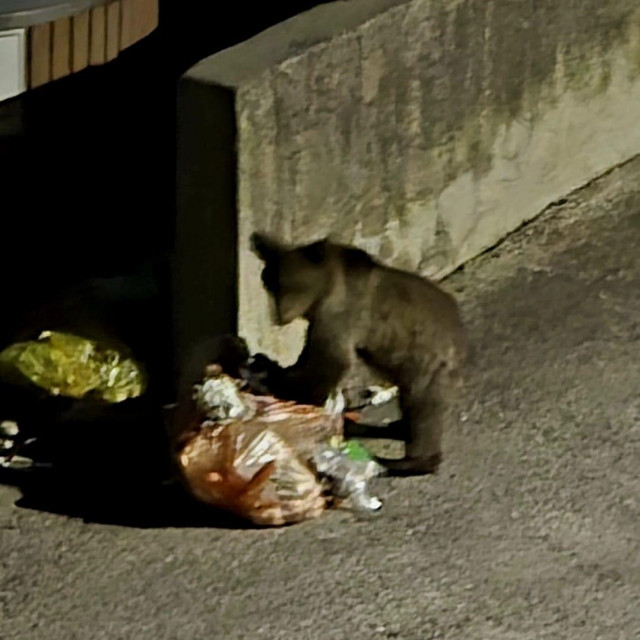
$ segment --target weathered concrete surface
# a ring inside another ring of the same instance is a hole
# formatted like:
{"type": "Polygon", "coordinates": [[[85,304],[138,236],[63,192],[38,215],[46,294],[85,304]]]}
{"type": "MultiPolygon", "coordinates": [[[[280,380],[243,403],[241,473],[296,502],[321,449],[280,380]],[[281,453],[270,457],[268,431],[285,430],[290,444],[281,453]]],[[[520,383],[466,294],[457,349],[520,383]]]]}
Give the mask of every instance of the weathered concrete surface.
{"type": "Polygon", "coordinates": [[[289,241],[305,242],[330,233],[340,240],[363,247],[393,265],[439,278],[482,251],[558,198],[640,151],[640,11],[636,0],[598,0],[515,3],[508,0],[378,0],[353,0],[321,6],[251,41],[198,64],[189,75],[199,82],[222,83],[236,88],[239,140],[240,329],[252,346],[288,363],[295,359],[301,345],[301,324],[279,330],[270,326],[267,299],[260,285],[258,261],[248,252],[247,236],[258,227],[289,241]]]}
{"type": "MultiPolygon", "coordinates": [[[[383,516],[362,524],[339,512],[290,529],[263,531],[188,527],[147,529],[123,526],[131,517],[95,503],[91,521],[10,507],[10,501],[0,498],[0,636],[5,640],[183,640],[251,638],[325,640],[392,638],[403,640],[635,640],[640,635],[640,358],[640,160],[615,171],[559,206],[445,281],[459,295],[477,352],[458,425],[446,435],[446,463],[437,478],[380,481],[379,490],[386,503],[383,516]]],[[[150,499],[134,507],[138,524],[154,525],[150,499]]]]}

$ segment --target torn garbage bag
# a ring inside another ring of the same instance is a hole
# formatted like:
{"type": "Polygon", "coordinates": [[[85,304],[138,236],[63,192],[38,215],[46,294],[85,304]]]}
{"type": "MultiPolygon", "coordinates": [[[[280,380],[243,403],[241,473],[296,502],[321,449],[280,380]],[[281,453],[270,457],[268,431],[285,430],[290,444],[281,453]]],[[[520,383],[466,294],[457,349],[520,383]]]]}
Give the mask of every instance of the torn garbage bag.
{"type": "Polygon", "coordinates": [[[374,461],[353,455],[354,445],[342,440],[344,404],[334,398],[324,407],[302,405],[268,396],[254,395],[243,389],[243,382],[225,375],[218,365],[208,365],[202,382],[194,386],[193,402],[189,423],[178,427],[174,450],[179,473],[188,490],[200,501],[231,512],[258,525],[279,525],[298,522],[319,516],[328,506],[338,501],[345,501],[359,510],[377,510],[381,503],[367,494],[367,482],[382,470],[374,461]]]}

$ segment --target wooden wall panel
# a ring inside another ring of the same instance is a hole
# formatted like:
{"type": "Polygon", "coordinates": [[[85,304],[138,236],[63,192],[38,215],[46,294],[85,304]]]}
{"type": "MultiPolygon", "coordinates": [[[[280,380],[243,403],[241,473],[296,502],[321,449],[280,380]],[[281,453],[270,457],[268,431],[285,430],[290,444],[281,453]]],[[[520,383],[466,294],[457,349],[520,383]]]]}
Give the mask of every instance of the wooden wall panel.
{"type": "Polygon", "coordinates": [[[120,16],[121,2],[113,2],[107,6],[106,11],[106,60],[109,61],[115,59],[119,52],[120,48],[120,16]]]}
{"type": "Polygon", "coordinates": [[[119,52],[145,37],[158,26],[158,0],[115,0],[107,4],[98,6],[70,17],[32,27],[28,31],[28,57],[26,73],[29,88],[33,88],[83,69],[90,65],[99,65],[115,59],[119,52]]]}
{"type": "Polygon", "coordinates": [[[134,19],[135,9],[134,0],[121,0],[121,9],[120,13],[121,17],[120,38],[120,51],[132,45],[136,41],[134,37],[134,19]]]}
{"type": "Polygon", "coordinates": [[[73,32],[72,39],[72,72],[77,72],[87,67],[89,63],[90,17],[88,10],[76,15],[72,19],[73,32]]]}
{"type": "Polygon", "coordinates": [[[149,34],[157,26],[158,20],[158,4],[157,0],[134,0],[135,12],[134,10],[135,22],[135,32],[136,40],[141,39],[149,34]]]}
{"type": "Polygon", "coordinates": [[[29,55],[29,63],[30,67],[27,75],[30,87],[36,87],[51,81],[51,23],[33,26],[30,30],[29,55]]]}
{"type": "Polygon", "coordinates": [[[99,6],[91,9],[90,22],[90,37],[89,60],[91,65],[98,65],[103,64],[106,60],[106,12],[104,6],[99,6]]]}
{"type": "Polygon", "coordinates": [[[57,79],[65,76],[71,74],[71,18],[63,18],[52,23],[52,79],[57,79]]]}

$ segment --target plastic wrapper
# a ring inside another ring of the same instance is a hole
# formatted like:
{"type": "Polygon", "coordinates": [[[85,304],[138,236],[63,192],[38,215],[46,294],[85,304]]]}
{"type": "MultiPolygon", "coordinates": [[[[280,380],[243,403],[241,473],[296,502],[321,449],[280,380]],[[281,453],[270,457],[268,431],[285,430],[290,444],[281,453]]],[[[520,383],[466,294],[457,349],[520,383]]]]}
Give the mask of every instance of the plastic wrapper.
{"type": "Polygon", "coordinates": [[[18,434],[18,429],[17,424],[11,421],[0,422],[0,467],[6,467],[9,465],[15,446],[15,438],[18,434]]]}
{"type": "Polygon", "coordinates": [[[16,422],[10,421],[0,421],[0,468],[15,470],[23,470],[30,469],[37,465],[32,459],[17,453],[21,448],[16,443],[16,439],[19,435],[19,428],[16,422]]]}
{"type": "Polygon", "coordinates": [[[374,406],[379,406],[387,404],[397,398],[399,394],[399,390],[397,386],[382,386],[376,385],[368,388],[368,392],[370,396],[369,403],[374,406]]]}
{"type": "Polygon", "coordinates": [[[370,457],[362,458],[363,449],[342,440],[344,402],[339,395],[331,398],[324,407],[302,405],[268,396],[253,395],[242,389],[242,382],[225,375],[215,365],[210,367],[202,383],[194,386],[192,422],[180,429],[175,452],[178,469],[187,488],[199,500],[234,513],[258,525],[281,525],[318,517],[336,498],[348,500],[350,505],[359,510],[378,510],[381,504],[367,494],[367,482],[382,469],[370,457]]]}
{"type": "Polygon", "coordinates": [[[208,419],[222,422],[255,415],[256,404],[250,395],[241,392],[241,383],[222,373],[222,369],[216,365],[210,365],[207,369],[205,378],[202,384],[194,385],[194,394],[193,398],[198,408],[202,411],[208,419]]]}
{"type": "Polygon", "coordinates": [[[13,344],[0,353],[0,372],[10,375],[16,371],[33,383],[54,395],[59,395],[75,398],[83,398],[90,393],[109,403],[115,403],[140,396],[144,392],[145,381],[142,369],[134,360],[113,349],[104,347],[95,341],[70,334],[48,331],[42,333],[37,340],[13,344]]]}
{"type": "Polygon", "coordinates": [[[318,473],[330,479],[332,494],[341,499],[347,500],[350,507],[355,511],[362,514],[367,514],[379,511],[382,506],[381,500],[369,494],[369,484],[372,479],[383,474],[385,470],[358,441],[342,441],[338,439],[333,439],[327,445],[318,449],[311,458],[318,473]]]}

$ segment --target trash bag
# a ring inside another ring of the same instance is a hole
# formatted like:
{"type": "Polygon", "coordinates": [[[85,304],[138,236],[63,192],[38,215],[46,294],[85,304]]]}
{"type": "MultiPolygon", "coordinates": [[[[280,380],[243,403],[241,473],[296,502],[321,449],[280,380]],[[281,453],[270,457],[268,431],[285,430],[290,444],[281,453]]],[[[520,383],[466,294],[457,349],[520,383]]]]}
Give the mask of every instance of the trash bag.
{"type": "Polygon", "coordinates": [[[311,455],[321,443],[342,432],[342,418],[340,414],[331,414],[319,407],[300,405],[266,396],[255,396],[242,390],[242,383],[223,374],[219,368],[209,366],[204,382],[194,386],[194,413],[192,426],[183,429],[176,455],[178,469],[189,491],[199,500],[234,513],[258,525],[281,525],[318,517],[326,507],[325,487],[309,463],[311,455]]]}
{"type": "Polygon", "coordinates": [[[179,458],[181,468],[188,487],[194,496],[204,502],[229,511],[258,525],[280,525],[317,517],[326,509],[322,485],[310,469],[278,434],[271,430],[265,430],[262,425],[241,422],[226,426],[205,426],[196,437],[185,446],[179,458]]]}
{"type": "Polygon", "coordinates": [[[69,334],[45,330],[36,340],[13,344],[0,353],[0,376],[7,380],[16,379],[16,373],[37,386],[44,389],[52,395],[59,395],[79,399],[91,394],[109,403],[117,403],[142,395],[145,388],[145,377],[141,367],[135,361],[116,350],[99,344],[95,341],[69,334]]]}
{"type": "Polygon", "coordinates": [[[330,399],[324,407],[302,405],[268,396],[254,395],[243,389],[244,382],[225,375],[219,365],[208,365],[202,382],[194,386],[193,403],[190,422],[176,429],[175,456],[180,477],[192,495],[202,502],[227,510],[258,525],[283,525],[317,517],[338,498],[360,511],[376,511],[381,503],[367,494],[367,481],[382,470],[360,445],[345,442],[342,436],[344,403],[338,394],[330,399]]]}

